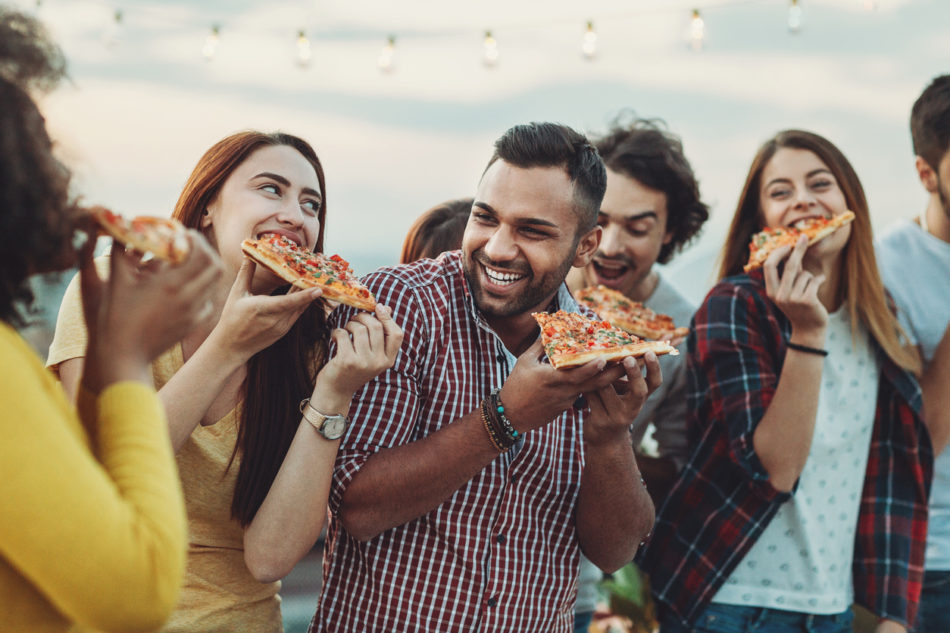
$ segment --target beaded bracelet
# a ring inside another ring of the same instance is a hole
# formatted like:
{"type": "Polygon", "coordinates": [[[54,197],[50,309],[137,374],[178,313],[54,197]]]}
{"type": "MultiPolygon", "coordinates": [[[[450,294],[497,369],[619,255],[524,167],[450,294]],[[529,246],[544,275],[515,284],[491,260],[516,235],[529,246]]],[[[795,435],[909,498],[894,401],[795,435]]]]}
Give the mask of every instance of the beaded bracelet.
{"type": "Polygon", "coordinates": [[[807,353],[823,356],[828,356],[829,352],[826,350],[798,344],[790,342],[789,340],[786,344],[788,348],[807,353]]]}
{"type": "Polygon", "coordinates": [[[490,395],[492,406],[503,429],[507,437],[513,444],[521,435],[513,426],[505,414],[505,409],[500,397],[500,389],[497,388],[492,390],[490,395]]]}
{"type": "Polygon", "coordinates": [[[491,424],[489,421],[489,417],[487,414],[487,409],[485,405],[485,401],[483,401],[480,406],[481,417],[483,422],[483,425],[487,433],[492,444],[499,453],[505,452],[506,448],[501,445],[491,424]]]}

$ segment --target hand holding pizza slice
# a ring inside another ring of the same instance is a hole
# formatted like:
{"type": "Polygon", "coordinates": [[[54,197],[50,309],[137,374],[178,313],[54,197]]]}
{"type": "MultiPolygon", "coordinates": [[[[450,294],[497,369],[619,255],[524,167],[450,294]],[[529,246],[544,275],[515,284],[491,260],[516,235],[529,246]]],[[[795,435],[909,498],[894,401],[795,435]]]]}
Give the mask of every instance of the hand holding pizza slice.
{"type": "Polygon", "coordinates": [[[854,220],[855,214],[849,209],[840,214],[829,218],[808,218],[790,227],[780,227],[763,230],[753,236],[749,245],[750,253],[749,262],[743,267],[746,273],[763,266],[770,254],[782,246],[787,245],[793,247],[801,235],[806,235],[810,246],[830,235],[836,230],[854,220]]]}
{"type": "Polygon", "coordinates": [[[645,341],[618,328],[613,327],[606,321],[594,321],[580,314],[560,310],[554,313],[541,312],[532,314],[540,326],[543,346],[552,365],[556,370],[577,366],[599,358],[609,361],[619,360],[628,356],[640,357],[652,350],[657,356],[665,354],[677,355],[678,351],[666,341],[645,341]]]}

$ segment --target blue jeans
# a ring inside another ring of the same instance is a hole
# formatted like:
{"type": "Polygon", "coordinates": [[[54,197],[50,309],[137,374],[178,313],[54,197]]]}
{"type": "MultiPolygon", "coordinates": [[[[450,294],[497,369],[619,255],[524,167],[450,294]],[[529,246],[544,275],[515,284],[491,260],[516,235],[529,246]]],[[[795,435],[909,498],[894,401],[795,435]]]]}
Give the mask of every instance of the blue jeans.
{"type": "Polygon", "coordinates": [[[661,621],[660,633],[851,633],[853,616],[850,610],[834,615],[816,615],[758,607],[751,607],[721,604],[710,604],[695,621],[692,628],[686,628],[675,617],[667,616],[661,621]]]}
{"type": "Polygon", "coordinates": [[[945,633],[950,632],[950,571],[935,570],[925,572],[919,613],[914,631],[918,633],[945,633]]]}
{"type": "Polygon", "coordinates": [[[574,624],[574,633],[588,633],[589,627],[593,620],[593,612],[583,612],[581,613],[575,613],[574,624]]]}

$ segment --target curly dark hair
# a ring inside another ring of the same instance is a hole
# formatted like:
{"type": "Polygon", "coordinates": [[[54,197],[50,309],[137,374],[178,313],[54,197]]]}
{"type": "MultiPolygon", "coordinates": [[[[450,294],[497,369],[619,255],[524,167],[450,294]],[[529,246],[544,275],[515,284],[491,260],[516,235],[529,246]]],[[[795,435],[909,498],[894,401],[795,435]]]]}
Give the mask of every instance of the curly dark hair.
{"type": "Polygon", "coordinates": [[[700,200],[699,186],[692,169],[684,154],[681,139],[667,130],[664,121],[657,119],[641,119],[624,112],[615,119],[607,133],[595,139],[594,143],[608,169],[635,179],[646,187],[663,192],[667,200],[667,230],[672,232],[672,239],[661,248],[657,261],[663,264],[667,263],[674,253],[679,250],[697,235],[709,216],[709,207],[700,200]]]}
{"type": "Polygon", "coordinates": [[[23,324],[23,317],[18,305],[27,309],[34,299],[26,281],[31,274],[67,267],[66,256],[73,251],[70,247],[76,213],[69,191],[70,171],[53,156],[53,146],[45,127],[45,122],[30,94],[33,90],[50,90],[65,76],[65,61],[59,48],[52,42],[43,26],[30,16],[0,6],[0,158],[0,234],[6,237],[4,248],[0,252],[0,319],[14,325],[23,324]]]}

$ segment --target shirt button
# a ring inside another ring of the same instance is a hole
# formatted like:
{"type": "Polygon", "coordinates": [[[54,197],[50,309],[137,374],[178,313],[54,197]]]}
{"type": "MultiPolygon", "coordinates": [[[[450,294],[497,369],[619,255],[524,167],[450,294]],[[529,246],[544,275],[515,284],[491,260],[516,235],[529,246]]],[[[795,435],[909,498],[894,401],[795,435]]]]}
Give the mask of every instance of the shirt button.
{"type": "Polygon", "coordinates": [[[499,353],[496,357],[497,362],[502,363],[506,362],[506,358],[503,354],[499,353]]]}
{"type": "Polygon", "coordinates": [[[510,479],[510,483],[513,484],[515,484],[516,483],[518,479],[518,475],[511,475],[510,479]]]}
{"type": "Polygon", "coordinates": [[[497,602],[497,598],[495,597],[490,597],[486,602],[486,603],[488,607],[492,607],[496,606],[497,602]]]}
{"type": "Polygon", "coordinates": [[[499,534],[496,536],[496,540],[498,544],[504,544],[506,539],[504,534],[499,534]]]}

